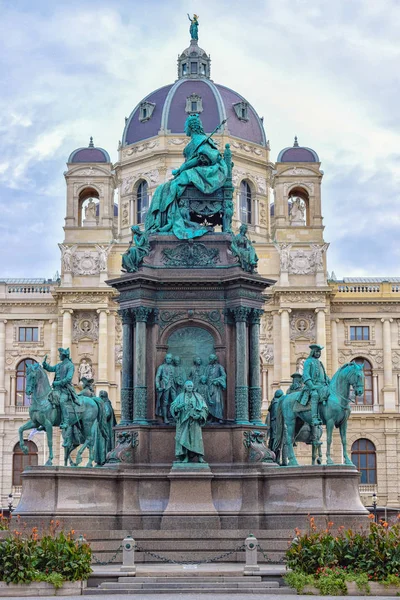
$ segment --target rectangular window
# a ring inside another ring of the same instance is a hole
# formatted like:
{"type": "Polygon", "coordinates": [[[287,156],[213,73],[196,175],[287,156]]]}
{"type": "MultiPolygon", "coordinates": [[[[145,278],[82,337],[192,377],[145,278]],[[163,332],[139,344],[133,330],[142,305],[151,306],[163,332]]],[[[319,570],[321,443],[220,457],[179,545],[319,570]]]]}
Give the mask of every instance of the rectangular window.
{"type": "Polygon", "coordinates": [[[206,64],[202,63],[201,66],[201,73],[202,75],[206,75],[206,64]]]}
{"type": "Polygon", "coordinates": [[[19,342],[38,342],[38,327],[20,327],[19,330],[19,342]]]}
{"type": "Polygon", "coordinates": [[[184,63],[182,65],[182,74],[183,76],[187,75],[187,65],[188,64],[184,63]]]}
{"type": "Polygon", "coordinates": [[[197,103],[196,101],[192,101],[191,104],[191,111],[193,112],[197,112],[197,103]]]}
{"type": "Polygon", "coordinates": [[[191,62],[191,74],[197,74],[197,62],[191,62]]]}
{"type": "Polygon", "coordinates": [[[368,341],[370,338],[370,330],[369,326],[351,326],[350,329],[350,340],[353,341],[368,341]]]}

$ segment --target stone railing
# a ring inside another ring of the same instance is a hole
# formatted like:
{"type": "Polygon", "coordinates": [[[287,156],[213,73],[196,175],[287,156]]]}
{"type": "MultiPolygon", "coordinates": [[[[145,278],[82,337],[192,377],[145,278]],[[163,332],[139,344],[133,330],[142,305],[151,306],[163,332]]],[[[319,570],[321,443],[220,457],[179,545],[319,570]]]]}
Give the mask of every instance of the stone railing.
{"type": "Polygon", "coordinates": [[[357,285],[345,284],[341,284],[337,286],[337,291],[341,293],[380,293],[380,285],[357,285]]]}
{"type": "Polygon", "coordinates": [[[377,492],[377,485],[375,484],[359,484],[359,490],[360,494],[368,494],[372,495],[372,494],[377,492]]]}
{"type": "Polygon", "coordinates": [[[374,412],[374,406],[372,405],[358,404],[352,404],[351,407],[351,412],[353,413],[357,412],[358,413],[364,412],[364,413],[368,412],[369,413],[374,412]]]}
{"type": "Polygon", "coordinates": [[[16,294],[20,295],[33,294],[51,294],[51,286],[47,284],[17,284],[13,285],[9,284],[11,285],[7,285],[6,290],[7,294],[16,294]]]}

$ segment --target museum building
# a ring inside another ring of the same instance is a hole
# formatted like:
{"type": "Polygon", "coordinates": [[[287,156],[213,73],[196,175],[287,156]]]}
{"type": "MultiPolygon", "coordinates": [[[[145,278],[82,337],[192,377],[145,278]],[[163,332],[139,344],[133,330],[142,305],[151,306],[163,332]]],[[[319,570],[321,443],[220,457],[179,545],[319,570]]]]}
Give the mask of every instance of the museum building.
{"type": "MultiPolygon", "coordinates": [[[[301,145],[295,137],[293,145],[281,150],[273,163],[264,124],[251,104],[239,93],[211,80],[211,57],[192,39],[189,46],[179,55],[177,80],[150,93],[135,106],[126,122],[118,148],[118,161],[113,164],[107,151],[95,145],[91,138],[88,146],[74,150],[67,160],[65,234],[61,244],[61,275],[59,279],[0,279],[0,482],[1,506],[7,507],[10,492],[15,506],[21,491],[21,472],[26,465],[45,464],[47,448],[44,433],[34,432],[28,441],[29,455],[23,455],[18,445],[18,428],[28,419],[29,401],[26,391],[26,366],[47,356],[52,365],[58,361],[58,347],[70,348],[75,368],[75,385],[82,376],[94,377],[96,391],[107,390],[118,416],[120,412],[122,328],[114,291],[105,281],[120,276],[121,258],[131,239],[131,225],[143,225],[155,188],[170,178],[173,170],[181,164],[183,149],[187,142],[183,127],[188,114],[198,114],[208,135],[226,121],[213,137],[221,150],[230,143],[234,165],[232,175],[235,202],[234,231],[245,222],[259,258],[258,273],[277,282],[265,292],[265,303],[260,332],[260,365],[264,415],[277,388],[288,389],[294,372],[300,372],[312,342],[325,346],[321,357],[330,376],[345,362],[355,361],[364,364],[365,395],[355,398],[349,423],[348,443],[352,459],[361,472],[360,491],[365,504],[370,505],[375,492],[379,506],[399,507],[400,431],[399,397],[400,381],[400,278],[328,278],[326,263],[328,246],[324,239],[322,178],[321,162],[316,151],[301,145]]],[[[160,310],[159,319],[167,325],[180,317],[176,314],[160,310]]],[[[334,433],[334,456],[341,463],[341,447],[338,433],[334,433]]],[[[311,449],[306,447],[297,450],[303,464],[310,462],[311,449]]],[[[59,459],[62,445],[58,437],[55,464],[59,459]]]]}

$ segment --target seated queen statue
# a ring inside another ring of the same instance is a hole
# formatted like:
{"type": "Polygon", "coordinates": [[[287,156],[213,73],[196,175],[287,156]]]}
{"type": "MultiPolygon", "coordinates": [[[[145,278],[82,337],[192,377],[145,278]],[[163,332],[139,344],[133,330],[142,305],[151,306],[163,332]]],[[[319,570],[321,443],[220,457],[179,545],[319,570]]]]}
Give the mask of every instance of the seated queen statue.
{"type": "Polygon", "coordinates": [[[195,114],[188,117],[185,124],[185,134],[192,139],[183,151],[185,162],[177,169],[172,171],[173,179],[159,185],[155,191],[146,219],[145,226],[147,232],[172,233],[179,239],[189,239],[202,236],[209,231],[208,227],[190,220],[190,215],[185,202],[179,201],[187,186],[194,185],[202,194],[210,195],[214,193],[225,184],[228,174],[228,167],[211,136],[205,134],[199,115],[195,114]]]}

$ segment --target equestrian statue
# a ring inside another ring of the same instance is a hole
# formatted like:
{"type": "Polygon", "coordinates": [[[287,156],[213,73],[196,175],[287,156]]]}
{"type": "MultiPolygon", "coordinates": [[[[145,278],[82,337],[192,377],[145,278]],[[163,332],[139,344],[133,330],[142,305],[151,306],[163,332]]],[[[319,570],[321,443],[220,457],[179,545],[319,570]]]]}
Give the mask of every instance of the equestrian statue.
{"type": "Polygon", "coordinates": [[[59,348],[59,357],[60,361],[57,365],[52,366],[46,362],[47,355],[42,364],[36,363],[28,366],[26,377],[26,394],[31,397],[31,403],[29,409],[29,421],[19,428],[19,440],[21,449],[26,454],[28,450],[23,438],[24,431],[35,429],[46,431],[49,454],[46,466],[51,466],[53,459],[53,427],[60,427],[63,436],[64,458],[64,465],[78,466],[81,462],[84,450],[88,448],[89,458],[86,467],[92,467],[94,462],[100,467],[105,461],[105,456],[113,446],[112,429],[109,423],[115,424],[114,416],[102,397],[96,398],[90,391],[85,396],[85,381],[83,390],[78,396],[72,384],[75,368],[70,358],[70,349],[59,348]],[[55,376],[52,387],[45,371],[54,372],[55,376]],[[75,461],[71,459],[71,452],[80,445],[75,461]]]}
{"type": "Polygon", "coordinates": [[[276,410],[276,417],[273,443],[272,448],[275,453],[285,452],[288,466],[294,466],[298,465],[294,450],[294,441],[304,441],[313,445],[313,465],[316,460],[320,464],[320,457],[316,450],[320,447],[321,425],[326,425],[327,443],[326,461],[328,465],[334,464],[331,454],[332,435],[334,427],[339,428],[343,451],[344,464],[354,465],[347,453],[346,435],[347,431],[347,423],[350,413],[350,392],[352,387],[356,396],[362,396],[364,392],[364,375],[363,366],[352,362],[342,365],[330,380],[320,359],[323,347],[313,343],[310,347],[311,352],[304,365],[302,380],[304,385],[300,391],[289,393],[280,398],[276,410]]]}

